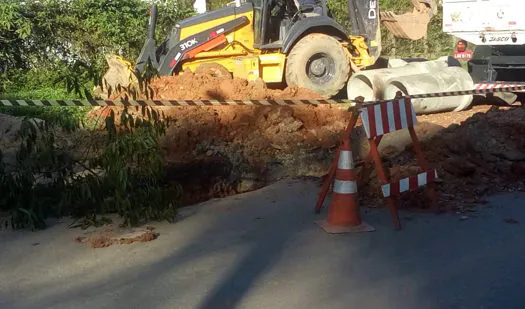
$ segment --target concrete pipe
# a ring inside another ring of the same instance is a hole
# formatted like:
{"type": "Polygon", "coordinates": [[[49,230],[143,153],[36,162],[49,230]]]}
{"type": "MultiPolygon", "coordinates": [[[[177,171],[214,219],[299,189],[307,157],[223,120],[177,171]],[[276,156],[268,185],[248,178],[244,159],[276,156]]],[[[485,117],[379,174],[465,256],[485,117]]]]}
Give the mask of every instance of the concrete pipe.
{"type": "Polygon", "coordinates": [[[406,76],[439,71],[449,66],[447,61],[447,57],[443,57],[436,60],[431,61],[403,63],[404,62],[394,62],[395,66],[390,68],[369,70],[369,71],[364,70],[351,76],[347,84],[347,94],[349,99],[353,99],[359,96],[363,96],[366,101],[385,99],[384,92],[388,80],[395,78],[406,76]]]}
{"type": "MultiPolygon", "coordinates": [[[[397,91],[401,91],[404,95],[411,95],[451,91],[472,90],[474,86],[471,76],[463,69],[459,67],[447,67],[435,72],[393,78],[387,82],[384,92],[386,99],[394,98],[397,91]]],[[[417,114],[421,114],[451,111],[460,111],[469,107],[473,100],[473,95],[465,95],[461,96],[455,96],[415,99],[412,99],[412,103],[417,114]]]]}

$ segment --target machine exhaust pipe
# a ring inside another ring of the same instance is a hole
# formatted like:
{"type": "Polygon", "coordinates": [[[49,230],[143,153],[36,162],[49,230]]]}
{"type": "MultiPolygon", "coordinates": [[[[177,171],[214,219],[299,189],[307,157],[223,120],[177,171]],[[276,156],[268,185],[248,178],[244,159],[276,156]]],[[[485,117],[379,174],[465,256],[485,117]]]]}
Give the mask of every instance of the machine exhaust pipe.
{"type": "Polygon", "coordinates": [[[155,33],[157,20],[158,12],[157,4],[153,4],[150,10],[150,15],[148,33],[148,39],[155,40],[155,33]]]}

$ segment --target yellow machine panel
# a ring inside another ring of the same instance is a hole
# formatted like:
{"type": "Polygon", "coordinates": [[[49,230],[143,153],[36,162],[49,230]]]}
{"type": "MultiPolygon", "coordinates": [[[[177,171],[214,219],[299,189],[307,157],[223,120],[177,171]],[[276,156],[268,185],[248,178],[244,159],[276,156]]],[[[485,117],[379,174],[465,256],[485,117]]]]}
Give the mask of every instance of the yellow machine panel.
{"type": "Polygon", "coordinates": [[[233,72],[233,76],[246,79],[252,81],[256,79],[261,77],[260,74],[260,62],[258,56],[247,56],[245,57],[237,57],[235,60],[235,67],[233,72]]]}
{"type": "Polygon", "coordinates": [[[283,81],[283,76],[286,59],[286,55],[281,53],[271,53],[267,54],[262,54],[259,56],[260,60],[261,71],[261,76],[264,81],[268,83],[279,83],[283,81]]]}
{"type": "Polygon", "coordinates": [[[227,16],[225,17],[205,22],[187,27],[181,29],[181,39],[188,37],[197,33],[201,32],[237,18],[245,15],[249,19],[249,24],[227,35],[226,38],[230,44],[219,50],[211,52],[201,53],[204,54],[199,56],[207,57],[205,56],[213,57],[219,55],[218,52],[223,51],[228,51],[230,57],[231,56],[237,54],[239,55],[246,54],[247,50],[253,49],[253,41],[254,37],[253,26],[253,11],[240,14],[227,16]]]}

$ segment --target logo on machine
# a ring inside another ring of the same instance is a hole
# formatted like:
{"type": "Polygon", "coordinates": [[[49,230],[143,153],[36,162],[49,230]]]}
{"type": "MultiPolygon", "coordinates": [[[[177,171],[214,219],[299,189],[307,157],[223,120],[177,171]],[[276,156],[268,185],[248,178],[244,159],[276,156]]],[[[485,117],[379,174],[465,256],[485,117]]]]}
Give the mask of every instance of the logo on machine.
{"type": "Polygon", "coordinates": [[[371,19],[376,19],[377,17],[377,0],[371,0],[369,1],[368,18],[371,19]]]}
{"type": "Polygon", "coordinates": [[[191,39],[181,44],[180,45],[181,50],[183,51],[189,48],[190,48],[195,45],[199,43],[198,42],[196,38],[191,39]]]}

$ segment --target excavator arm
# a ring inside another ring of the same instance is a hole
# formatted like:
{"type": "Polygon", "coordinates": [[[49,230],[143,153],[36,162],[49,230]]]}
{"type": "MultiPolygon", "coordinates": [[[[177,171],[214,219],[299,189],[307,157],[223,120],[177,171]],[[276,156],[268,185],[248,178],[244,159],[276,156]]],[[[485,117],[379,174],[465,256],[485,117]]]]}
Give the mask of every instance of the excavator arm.
{"type": "Polygon", "coordinates": [[[369,52],[369,55],[376,59],[380,56],[381,50],[380,37],[379,13],[378,0],[347,0],[350,23],[350,31],[352,36],[361,36],[366,38],[369,52]]]}

